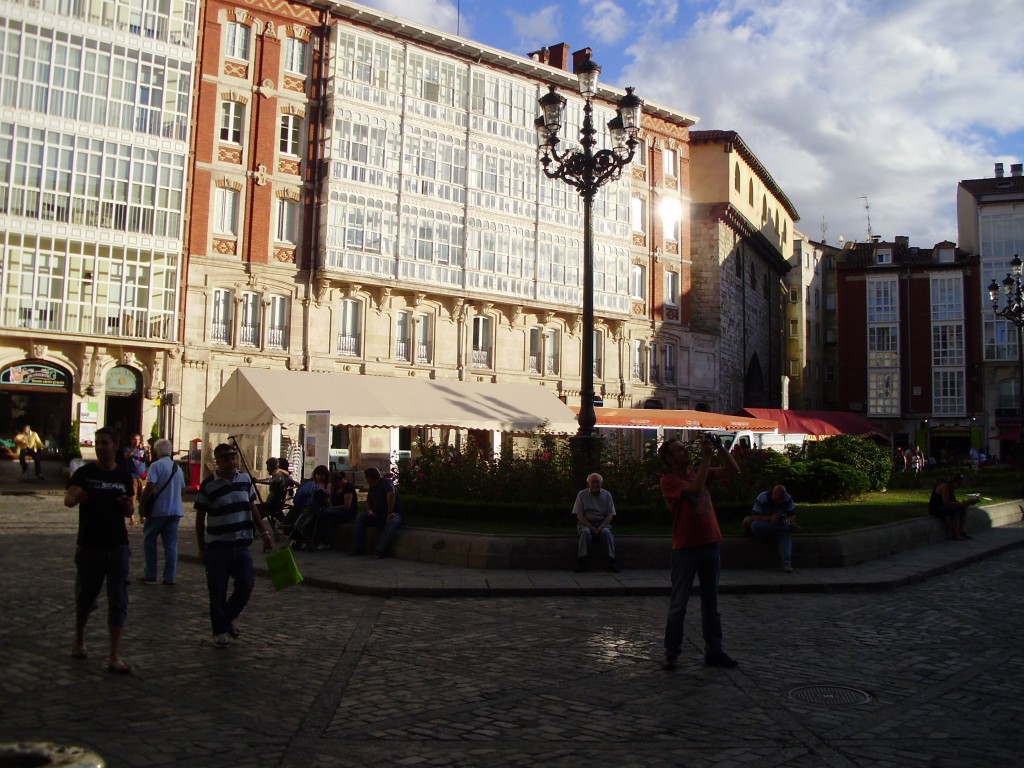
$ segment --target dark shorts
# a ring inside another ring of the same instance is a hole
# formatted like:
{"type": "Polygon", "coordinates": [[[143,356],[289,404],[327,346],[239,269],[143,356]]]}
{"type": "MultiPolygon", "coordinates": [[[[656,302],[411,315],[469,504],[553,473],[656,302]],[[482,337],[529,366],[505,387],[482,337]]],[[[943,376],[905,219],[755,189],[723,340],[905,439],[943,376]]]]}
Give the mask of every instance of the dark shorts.
{"type": "Polygon", "coordinates": [[[77,571],[75,589],[76,612],[80,620],[87,618],[93,607],[102,589],[105,581],[108,605],[108,626],[123,627],[127,618],[130,550],[128,543],[112,547],[79,546],[76,550],[75,561],[77,571]]]}

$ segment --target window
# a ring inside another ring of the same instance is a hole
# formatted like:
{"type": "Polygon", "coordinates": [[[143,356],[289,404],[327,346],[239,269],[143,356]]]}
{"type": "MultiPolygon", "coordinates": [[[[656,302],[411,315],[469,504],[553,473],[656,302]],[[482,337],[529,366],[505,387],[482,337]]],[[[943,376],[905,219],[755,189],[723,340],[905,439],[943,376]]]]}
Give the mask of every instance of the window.
{"type": "Polygon", "coordinates": [[[224,289],[215,289],[213,293],[211,333],[210,338],[213,343],[222,344],[231,344],[231,337],[232,305],[233,296],[231,291],[224,289]]]}
{"type": "Polygon", "coordinates": [[[674,179],[678,177],[678,156],[675,150],[666,148],[662,150],[663,168],[664,177],[674,179]]]}
{"type": "Polygon", "coordinates": [[[648,349],[649,369],[648,374],[648,381],[652,383],[657,383],[660,379],[658,351],[658,346],[655,344],[651,344],[648,349]]]}
{"type": "Polygon", "coordinates": [[[867,363],[868,367],[894,367],[898,365],[899,346],[898,341],[898,328],[894,325],[868,327],[867,331],[868,335],[867,363]]]}
{"type": "Polygon", "coordinates": [[[827,291],[825,297],[825,307],[826,311],[835,311],[837,303],[837,297],[836,292],[832,291],[827,291]]]}
{"type": "Polygon", "coordinates": [[[734,169],[734,188],[735,192],[740,193],[741,191],[741,176],[740,165],[741,164],[737,163],[734,169]]]}
{"type": "Polygon", "coordinates": [[[671,306],[678,306],[679,302],[680,280],[679,273],[672,271],[665,271],[665,295],[664,300],[666,305],[671,306]]]}
{"type": "Polygon", "coordinates": [[[789,290],[789,302],[795,304],[799,303],[800,297],[801,287],[791,287],[789,290]]]}
{"type": "Polygon", "coordinates": [[[297,38],[287,38],[285,43],[284,54],[284,69],[288,72],[305,76],[306,73],[306,56],[307,44],[303,41],[297,38]]]}
{"type": "Polygon", "coordinates": [[[557,375],[559,372],[559,334],[557,330],[551,329],[547,329],[544,333],[545,373],[548,375],[557,375]]]}
{"type": "Polygon", "coordinates": [[[245,105],[238,102],[223,101],[221,109],[220,141],[230,143],[241,144],[243,127],[245,115],[245,105]]]}
{"type": "Polygon", "coordinates": [[[966,405],[964,389],[965,373],[963,369],[957,370],[933,370],[932,395],[932,409],[934,414],[957,415],[964,415],[966,405]]]}
{"type": "Polygon", "coordinates": [[[820,290],[816,288],[814,291],[814,308],[819,310],[820,306],[820,290]]]}
{"type": "Polygon", "coordinates": [[[825,344],[828,346],[835,346],[837,342],[837,330],[834,328],[827,328],[825,334],[825,344]]]}
{"type": "Polygon", "coordinates": [[[431,316],[425,313],[421,313],[416,316],[415,330],[416,346],[415,352],[416,358],[416,362],[422,364],[429,364],[432,359],[431,351],[432,329],[431,316]]]}
{"type": "Polygon", "coordinates": [[[631,373],[633,382],[644,382],[644,359],[643,342],[640,340],[631,340],[630,345],[631,373]]]}
{"type": "Polygon", "coordinates": [[[659,211],[662,223],[663,236],[667,241],[678,242],[680,238],[680,225],[682,213],[680,201],[675,199],[668,198],[662,200],[659,207],[659,211]]]}
{"type": "Polygon", "coordinates": [[[646,268],[642,265],[631,265],[631,277],[630,284],[632,295],[635,299],[646,300],[646,268]]]}
{"type": "Polygon", "coordinates": [[[963,319],[963,302],[962,279],[960,275],[954,276],[932,276],[931,281],[931,304],[933,321],[954,321],[963,319]]]}
{"type": "Polygon", "coordinates": [[[790,359],[788,362],[788,375],[792,378],[797,378],[801,375],[802,369],[801,363],[799,359],[790,359]]]}
{"type": "Polygon", "coordinates": [[[899,414],[899,387],[898,372],[894,370],[868,370],[868,414],[879,416],[894,416],[899,414]]]}
{"type": "Polygon", "coordinates": [[[252,292],[244,292],[242,295],[240,325],[239,346],[260,346],[260,320],[261,298],[259,294],[252,292]]]}
{"type": "Polygon", "coordinates": [[[491,354],[492,344],[491,328],[492,324],[491,318],[482,316],[473,316],[473,333],[472,368],[490,368],[492,364],[491,354]]]}
{"type": "Polygon", "coordinates": [[[878,249],[875,254],[875,263],[880,265],[892,263],[892,251],[889,249],[878,249]]]}
{"type": "Polygon", "coordinates": [[[825,363],[824,368],[824,381],[830,383],[835,382],[836,378],[836,367],[834,363],[825,363]]]}
{"type": "Polygon", "coordinates": [[[237,236],[238,232],[238,217],[240,193],[236,190],[218,187],[215,191],[214,200],[214,215],[212,225],[214,233],[237,236]]]}
{"type": "Polygon", "coordinates": [[[528,373],[541,374],[541,360],[543,352],[542,343],[543,330],[540,328],[531,328],[529,332],[529,348],[528,373]]]}
{"type": "Polygon", "coordinates": [[[869,279],[867,286],[867,322],[895,322],[897,318],[897,287],[895,278],[889,279],[869,279]]]}
{"type": "Polygon", "coordinates": [[[665,384],[675,384],[676,380],[675,361],[675,352],[674,347],[666,345],[664,348],[664,380],[665,384]]]}
{"type": "Polygon", "coordinates": [[[353,299],[343,299],[340,306],[339,327],[337,351],[339,355],[348,356],[360,356],[361,326],[361,303],[353,299]]]}
{"type": "Polygon", "coordinates": [[[302,118],[296,115],[286,114],[281,116],[279,143],[279,149],[281,153],[296,156],[300,154],[301,142],[301,134],[302,118]]]}
{"type": "Polygon", "coordinates": [[[267,347],[275,349],[285,349],[287,345],[287,314],[288,302],[287,297],[280,295],[271,295],[267,315],[267,347]]]}
{"type": "Polygon", "coordinates": [[[406,311],[397,312],[396,325],[395,358],[400,361],[411,362],[411,347],[410,343],[411,335],[411,314],[406,311]]]}
{"type": "Polygon", "coordinates": [[[298,234],[298,215],[299,207],[297,201],[284,198],[279,198],[277,209],[276,239],[279,242],[293,244],[297,242],[298,234]]]}
{"type": "Polygon", "coordinates": [[[248,61],[249,57],[250,30],[249,27],[236,23],[229,23],[226,30],[225,57],[239,60],[248,61]]]}
{"type": "Polygon", "coordinates": [[[789,319],[789,338],[798,338],[798,333],[799,323],[797,319],[789,319]]]}
{"type": "Polygon", "coordinates": [[[641,233],[645,233],[647,220],[646,207],[646,199],[639,197],[633,197],[631,200],[631,224],[633,232],[641,233]]]}

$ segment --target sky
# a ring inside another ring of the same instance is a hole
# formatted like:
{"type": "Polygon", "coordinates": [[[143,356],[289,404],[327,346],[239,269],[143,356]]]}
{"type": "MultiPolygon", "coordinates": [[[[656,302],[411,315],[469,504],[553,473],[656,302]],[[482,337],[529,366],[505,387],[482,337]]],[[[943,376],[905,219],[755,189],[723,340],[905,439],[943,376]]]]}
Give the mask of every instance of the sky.
{"type": "Polygon", "coordinates": [[[618,87],[635,86],[637,95],[698,118],[697,130],[736,130],[795,206],[801,218],[797,228],[810,239],[832,243],[868,238],[868,232],[891,241],[896,235],[908,235],[912,246],[929,247],[943,240],[957,241],[956,193],[959,180],[993,177],[995,162],[1002,162],[1007,172],[1024,157],[1024,3],[1019,0],[362,0],[362,4],[522,56],[543,46],[566,42],[572,51],[589,46],[602,69],[601,81],[618,87]]]}

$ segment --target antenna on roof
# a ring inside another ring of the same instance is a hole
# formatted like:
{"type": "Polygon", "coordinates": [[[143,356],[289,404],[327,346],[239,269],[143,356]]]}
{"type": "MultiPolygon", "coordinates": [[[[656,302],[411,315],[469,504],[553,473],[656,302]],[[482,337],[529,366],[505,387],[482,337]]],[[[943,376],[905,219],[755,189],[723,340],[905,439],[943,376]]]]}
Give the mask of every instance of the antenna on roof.
{"type": "Polygon", "coordinates": [[[870,242],[873,240],[873,234],[870,216],[870,208],[867,196],[859,196],[858,200],[862,198],[865,202],[864,207],[866,212],[867,232],[867,241],[870,242]]]}
{"type": "Polygon", "coordinates": [[[827,242],[826,238],[828,229],[826,220],[824,216],[822,216],[821,227],[821,243],[824,244],[827,242]]]}

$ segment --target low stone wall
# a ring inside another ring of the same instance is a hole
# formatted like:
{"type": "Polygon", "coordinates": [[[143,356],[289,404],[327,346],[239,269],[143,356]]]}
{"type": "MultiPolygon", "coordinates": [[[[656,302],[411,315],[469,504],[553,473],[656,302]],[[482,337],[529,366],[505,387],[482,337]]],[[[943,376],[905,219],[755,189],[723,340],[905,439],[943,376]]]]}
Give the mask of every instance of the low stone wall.
{"type": "MultiPolygon", "coordinates": [[[[394,556],[402,559],[479,569],[569,570],[575,566],[577,541],[575,532],[552,535],[488,535],[408,527],[401,530],[396,541],[394,556]]],[[[945,540],[944,522],[936,518],[925,517],[834,535],[797,534],[794,538],[793,563],[800,568],[823,568],[848,567],[945,540]]],[[[671,541],[669,536],[640,536],[616,535],[617,560],[624,570],[666,569],[670,566],[671,541]]],[[[780,566],[775,542],[749,537],[725,537],[721,546],[723,568],[773,568],[780,566]]],[[[968,532],[978,532],[1020,520],[1021,512],[1017,501],[983,508],[970,508],[967,521],[968,532]]],[[[348,551],[352,549],[354,524],[338,526],[335,534],[334,547],[348,551]]],[[[595,571],[607,567],[607,557],[599,544],[590,561],[595,571]]],[[[369,529],[368,545],[372,550],[379,529],[369,529]]]]}

